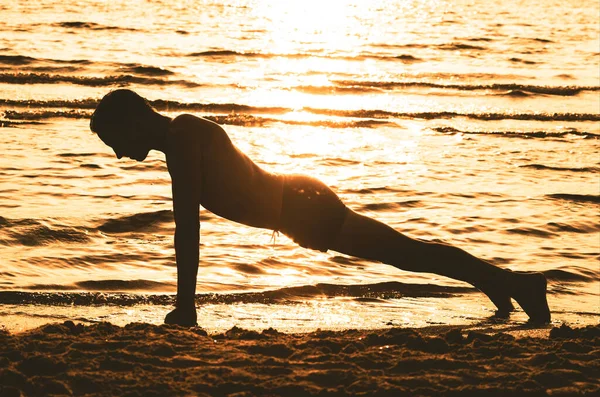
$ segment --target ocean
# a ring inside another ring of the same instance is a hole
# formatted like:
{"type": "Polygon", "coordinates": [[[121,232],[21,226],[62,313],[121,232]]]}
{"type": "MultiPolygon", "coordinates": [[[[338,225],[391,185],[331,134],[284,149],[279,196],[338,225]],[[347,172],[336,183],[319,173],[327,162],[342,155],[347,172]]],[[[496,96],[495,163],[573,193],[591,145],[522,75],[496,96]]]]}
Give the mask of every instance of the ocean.
{"type": "MultiPolygon", "coordinates": [[[[600,23],[600,4],[594,0],[426,0],[354,1],[346,0],[287,2],[273,0],[203,1],[0,1],[0,326],[15,332],[53,321],[161,323],[172,304],[176,283],[170,182],[163,157],[154,151],[144,163],[120,159],[89,130],[89,118],[99,99],[112,89],[125,86],[148,98],[155,108],[171,116],[190,113],[216,121],[227,131],[236,146],[262,167],[272,172],[311,174],[330,185],[350,208],[382,221],[411,237],[448,242],[506,269],[544,272],[549,280],[548,297],[554,324],[596,324],[600,323],[600,23]]],[[[494,312],[493,304],[469,285],[432,274],[405,272],[377,262],[300,248],[284,236],[235,224],[201,209],[201,257],[197,293],[200,327],[217,332],[236,325],[248,329],[276,328],[284,331],[487,323],[494,312]]],[[[519,311],[497,327],[522,327],[528,317],[519,311]]]]}

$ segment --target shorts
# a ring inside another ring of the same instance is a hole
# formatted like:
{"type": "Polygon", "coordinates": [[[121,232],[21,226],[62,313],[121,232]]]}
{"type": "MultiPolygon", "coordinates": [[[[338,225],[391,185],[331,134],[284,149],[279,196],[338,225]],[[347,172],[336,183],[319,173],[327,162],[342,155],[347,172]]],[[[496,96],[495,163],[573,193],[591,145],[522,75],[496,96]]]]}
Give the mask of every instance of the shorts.
{"type": "Polygon", "coordinates": [[[278,230],[290,238],[300,246],[325,252],[330,248],[340,231],[345,220],[348,209],[334,192],[326,185],[317,179],[302,175],[289,175],[284,177],[280,226],[278,230]]]}

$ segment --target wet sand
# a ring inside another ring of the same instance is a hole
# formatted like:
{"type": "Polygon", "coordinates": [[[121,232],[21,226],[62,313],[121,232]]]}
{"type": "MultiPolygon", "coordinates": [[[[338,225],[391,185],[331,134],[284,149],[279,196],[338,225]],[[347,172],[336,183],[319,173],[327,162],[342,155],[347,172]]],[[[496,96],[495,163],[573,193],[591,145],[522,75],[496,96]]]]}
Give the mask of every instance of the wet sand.
{"type": "Polygon", "coordinates": [[[256,332],[234,327],[225,333],[209,335],[202,329],[135,323],[120,327],[107,322],[86,326],[68,321],[62,324],[50,324],[17,335],[0,330],[0,396],[84,395],[129,396],[169,396],[174,395],[225,396],[389,396],[516,395],[597,395],[600,391],[600,325],[574,329],[564,325],[559,328],[517,328],[501,332],[493,329],[445,326],[416,329],[393,328],[378,330],[321,331],[299,334],[284,334],[272,329],[256,332]]]}

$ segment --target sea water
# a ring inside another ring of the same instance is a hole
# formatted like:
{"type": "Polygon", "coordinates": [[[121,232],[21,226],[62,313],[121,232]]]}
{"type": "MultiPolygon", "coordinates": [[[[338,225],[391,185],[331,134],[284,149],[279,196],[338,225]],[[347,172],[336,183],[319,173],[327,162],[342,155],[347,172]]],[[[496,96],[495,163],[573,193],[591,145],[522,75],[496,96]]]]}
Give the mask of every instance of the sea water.
{"type": "MultiPolygon", "coordinates": [[[[153,106],[170,116],[188,112],[220,123],[240,149],[264,169],[279,173],[306,173],[329,183],[350,208],[384,222],[411,237],[448,242],[506,269],[544,272],[549,280],[548,297],[555,323],[590,324],[600,321],[600,149],[599,3],[593,0],[461,1],[451,0],[339,1],[78,1],[43,0],[34,2],[0,1],[0,236],[0,323],[13,331],[50,321],[161,322],[172,304],[176,283],[170,181],[162,155],[154,152],[142,164],[128,159],[119,160],[89,129],[89,117],[99,99],[113,88],[128,87],[148,98],[153,106]]],[[[235,224],[201,209],[200,265],[197,287],[200,325],[212,331],[237,326],[256,329],[274,327],[292,331],[442,324],[470,324],[484,321],[493,314],[494,306],[467,284],[435,275],[406,272],[381,263],[300,248],[284,236],[235,224]]],[[[517,327],[528,317],[519,311],[506,324],[517,327]]]]}

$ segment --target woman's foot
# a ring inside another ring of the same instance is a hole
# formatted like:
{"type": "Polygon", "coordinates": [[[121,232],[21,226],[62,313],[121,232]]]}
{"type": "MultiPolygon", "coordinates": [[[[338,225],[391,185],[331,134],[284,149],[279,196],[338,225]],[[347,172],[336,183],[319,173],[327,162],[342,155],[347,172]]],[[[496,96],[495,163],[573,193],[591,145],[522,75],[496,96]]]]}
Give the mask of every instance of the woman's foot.
{"type": "Polygon", "coordinates": [[[164,321],[165,324],[173,324],[182,326],[187,327],[197,326],[197,316],[196,311],[194,306],[187,308],[176,308],[172,311],[167,314],[164,321]]]}
{"type": "Polygon", "coordinates": [[[494,317],[499,318],[508,318],[511,312],[513,312],[515,309],[510,298],[510,296],[501,294],[487,294],[486,294],[497,308],[496,313],[495,311],[494,317]]]}
{"type": "Polygon", "coordinates": [[[476,287],[488,297],[497,308],[497,309],[493,317],[496,318],[508,318],[511,312],[515,309],[512,303],[511,298],[507,291],[504,289],[498,288],[498,284],[491,282],[484,284],[476,285],[476,287]]]}
{"type": "Polygon", "coordinates": [[[551,315],[547,301],[546,295],[547,289],[547,283],[546,278],[541,272],[512,272],[516,277],[513,285],[514,291],[512,296],[530,318],[528,322],[536,324],[544,324],[551,322],[551,315]]]}

